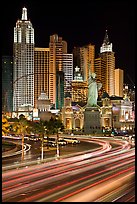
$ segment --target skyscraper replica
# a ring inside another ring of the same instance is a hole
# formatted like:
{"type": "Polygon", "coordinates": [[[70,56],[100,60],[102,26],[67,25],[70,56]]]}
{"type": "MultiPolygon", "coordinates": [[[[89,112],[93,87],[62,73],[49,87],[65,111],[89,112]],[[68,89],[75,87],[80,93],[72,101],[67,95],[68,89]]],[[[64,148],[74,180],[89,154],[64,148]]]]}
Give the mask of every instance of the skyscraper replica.
{"type": "MultiPolygon", "coordinates": [[[[49,93],[49,97],[51,101],[52,105],[53,103],[56,109],[61,109],[64,104],[64,76],[63,63],[63,59],[66,60],[64,55],[64,57],[63,58],[63,54],[67,54],[67,42],[65,41],[63,41],[62,37],[60,37],[56,34],[50,36],[49,49],[50,49],[49,62],[49,86],[50,88],[49,93]]],[[[64,68],[65,66],[65,61],[64,63],[64,68]]]]}
{"type": "Polygon", "coordinates": [[[67,54],[63,54],[63,64],[64,80],[64,96],[68,91],[71,95],[72,91],[71,82],[72,82],[73,78],[73,54],[71,54],[65,53],[67,54]]]}
{"type": "Polygon", "coordinates": [[[14,62],[13,67],[13,111],[17,112],[19,107],[23,105],[24,107],[29,106],[33,107],[34,105],[34,30],[31,22],[27,18],[27,9],[24,7],[22,10],[22,16],[21,20],[17,20],[16,25],[16,27],[14,27],[14,37],[13,54],[13,58],[14,62]]]}
{"type": "Polygon", "coordinates": [[[104,90],[111,96],[115,94],[115,61],[114,52],[112,50],[112,43],[109,42],[108,34],[107,33],[107,29],[106,31],[103,43],[101,48],[100,49],[100,54],[99,58],[95,59],[95,71],[98,77],[100,77],[99,79],[101,82],[104,90]],[[101,67],[101,71],[100,69],[101,67]]]}
{"type": "Polygon", "coordinates": [[[118,96],[123,97],[123,70],[118,68],[119,69],[115,69],[115,95],[118,96]]]}
{"type": "Polygon", "coordinates": [[[87,81],[89,76],[89,67],[92,73],[94,72],[94,67],[95,51],[95,45],[92,45],[90,42],[90,44],[80,47],[74,47],[73,52],[73,59],[74,57],[73,63],[74,61],[73,66],[75,68],[77,66],[81,68],[82,76],[84,81],[87,81]]]}
{"type": "Polygon", "coordinates": [[[72,80],[72,102],[86,102],[87,100],[87,81],[84,81],[82,75],[81,76],[81,71],[79,67],[77,66],[75,67],[74,76],[74,80],[72,80]]]}
{"type": "Polygon", "coordinates": [[[106,64],[105,60],[100,57],[99,57],[97,58],[96,58],[94,63],[95,65],[95,73],[97,73],[97,80],[102,82],[102,89],[105,93],[106,92],[105,88],[103,84],[103,82],[105,78],[105,74],[104,69],[105,71],[106,64]]]}
{"type": "Polygon", "coordinates": [[[35,47],[34,54],[34,74],[35,72],[34,79],[34,107],[37,108],[37,104],[38,98],[41,94],[44,91],[47,95],[49,98],[49,88],[50,90],[49,83],[49,48],[41,48],[35,47]]]}

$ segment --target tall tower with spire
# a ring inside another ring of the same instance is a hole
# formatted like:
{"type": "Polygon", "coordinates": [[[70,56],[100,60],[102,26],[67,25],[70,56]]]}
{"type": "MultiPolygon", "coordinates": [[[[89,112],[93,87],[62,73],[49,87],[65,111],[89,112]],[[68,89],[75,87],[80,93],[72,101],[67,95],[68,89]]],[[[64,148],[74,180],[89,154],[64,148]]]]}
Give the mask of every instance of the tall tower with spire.
{"type": "Polygon", "coordinates": [[[97,75],[98,75],[98,67],[97,65],[101,64],[100,70],[101,68],[101,79],[100,79],[104,90],[111,96],[115,94],[115,58],[114,53],[112,49],[112,43],[110,43],[108,36],[107,29],[105,35],[103,42],[103,43],[100,49],[100,58],[96,59],[95,62],[95,67],[97,75]]]}
{"type": "Polygon", "coordinates": [[[108,52],[112,52],[112,43],[109,42],[108,34],[107,33],[107,29],[105,35],[102,46],[100,49],[100,53],[108,52]]]}
{"type": "Polygon", "coordinates": [[[13,68],[13,111],[18,111],[18,108],[22,105],[30,106],[34,106],[34,30],[31,22],[28,20],[27,15],[27,8],[23,7],[25,8],[22,8],[22,16],[21,20],[17,20],[16,25],[16,27],[14,27],[14,33],[13,54],[13,61],[14,59],[13,68]]]}

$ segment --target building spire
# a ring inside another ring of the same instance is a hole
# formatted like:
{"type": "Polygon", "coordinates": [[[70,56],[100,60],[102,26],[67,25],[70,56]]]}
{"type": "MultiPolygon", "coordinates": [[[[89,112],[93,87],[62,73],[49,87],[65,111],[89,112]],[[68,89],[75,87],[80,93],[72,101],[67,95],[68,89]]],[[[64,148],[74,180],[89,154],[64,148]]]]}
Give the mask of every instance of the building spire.
{"type": "Polygon", "coordinates": [[[110,43],[107,32],[107,29],[105,35],[102,46],[100,49],[100,53],[107,52],[112,52],[112,43],[110,43]]]}
{"type": "Polygon", "coordinates": [[[103,44],[108,45],[110,44],[107,32],[107,29],[105,35],[104,39],[103,44]]]}
{"type": "Polygon", "coordinates": [[[20,20],[27,20],[27,10],[24,6],[24,8],[22,8],[22,19],[20,20]]]}

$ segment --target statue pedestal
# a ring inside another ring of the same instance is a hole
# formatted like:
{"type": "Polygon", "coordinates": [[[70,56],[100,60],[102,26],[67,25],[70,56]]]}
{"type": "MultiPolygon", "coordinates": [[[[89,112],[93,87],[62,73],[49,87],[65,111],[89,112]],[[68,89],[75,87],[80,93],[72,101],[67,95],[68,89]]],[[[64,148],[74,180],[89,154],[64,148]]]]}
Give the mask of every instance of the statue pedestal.
{"type": "Polygon", "coordinates": [[[100,120],[100,115],[99,108],[97,107],[88,107],[85,109],[84,116],[84,133],[87,134],[91,134],[100,133],[102,132],[100,120]]]}

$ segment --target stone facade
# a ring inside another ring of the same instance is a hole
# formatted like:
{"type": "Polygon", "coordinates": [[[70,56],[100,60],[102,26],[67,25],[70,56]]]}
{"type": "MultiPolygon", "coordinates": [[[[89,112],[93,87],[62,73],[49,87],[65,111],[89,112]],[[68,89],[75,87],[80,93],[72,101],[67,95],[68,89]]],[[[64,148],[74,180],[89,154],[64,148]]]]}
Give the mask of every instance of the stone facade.
{"type": "Polygon", "coordinates": [[[84,112],[84,133],[87,134],[101,133],[102,131],[101,127],[100,112],[98,107],[87,107],[84,112]]]}

